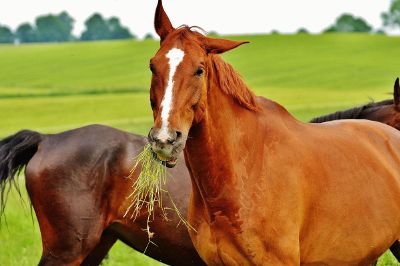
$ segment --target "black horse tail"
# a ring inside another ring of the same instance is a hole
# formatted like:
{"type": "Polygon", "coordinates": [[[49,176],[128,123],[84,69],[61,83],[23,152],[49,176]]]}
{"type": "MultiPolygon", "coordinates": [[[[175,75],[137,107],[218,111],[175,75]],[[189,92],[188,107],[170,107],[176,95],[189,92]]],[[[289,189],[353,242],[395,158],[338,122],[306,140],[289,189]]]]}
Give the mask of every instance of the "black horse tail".
{"type": "Polygon", "coordinates": [[[4,212],[8,194],[13,184],[19,190],[17,181],[15,179],[21,171],[28,163],[37,151],[39,143],[42,141],[43,136],[37,132],[27,130],[23,130],[0,141],[0,219],[4,212]]]}

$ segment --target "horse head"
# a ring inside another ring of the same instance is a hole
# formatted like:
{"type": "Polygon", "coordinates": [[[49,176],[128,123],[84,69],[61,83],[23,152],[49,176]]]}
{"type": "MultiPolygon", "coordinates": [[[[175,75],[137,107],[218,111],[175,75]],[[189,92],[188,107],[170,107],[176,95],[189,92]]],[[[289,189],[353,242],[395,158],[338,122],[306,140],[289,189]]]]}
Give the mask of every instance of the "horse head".
{"type": "Polygon", "coordinates": [[[150,68],[152,75],[150,94],[150,101],[153,112],[154,124],[148,135],[152,148],[158,159],[164,162],[169,167],[175,166],[178,155],[184,148],[190,128],[201,121],[205,114],[208,85],[207,79],[212,63],[210,59],[211,55],[220,54],[237,47],[247,42],[241,42],[207,37],[195,30],[200,28],[184,26],[174,28],[164,10],[161,0],[158,0],[155,16],[155,29],[160,38],[160,48],[150,62],[150,68]]]}

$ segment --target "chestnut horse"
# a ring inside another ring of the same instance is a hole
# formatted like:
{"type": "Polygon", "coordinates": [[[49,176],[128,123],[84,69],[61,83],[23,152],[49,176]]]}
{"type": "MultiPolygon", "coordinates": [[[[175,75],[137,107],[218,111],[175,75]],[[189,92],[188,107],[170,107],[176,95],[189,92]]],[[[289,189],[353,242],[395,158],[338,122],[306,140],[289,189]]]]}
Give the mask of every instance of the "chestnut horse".
{"type": "MultiPolygon", "coordinates": [[[[4,211],[9,183],[16,183],[15,179],[21,169],[26,165],[26,187],[40,226],[43,250],[39,265],[98,265],[115,242],[119,239],[140,252],[144,251],[147,245],[146,255],[170,265],[204,265],[190,241],[187,229],[184,225],[178,225],[180,220],[174,212],[168,212],[168,216],[172,221],[166,222],[160,210],[156,208],[154,221],[150,223],[150,230],[155,234],[151,240],[154,244],[148,244],[148,235],[145,231],[147,216],[146,210],[134,221],[124,215],[129,203],[128,196],[132,191],[131,187],[138,175],[138,171],[128,178],[133,165],[134,159],[147,142],[146,138],[104,126],[92,125],[57,134],[47,135],[25,130],[17,133],[0,141],[0,214],[4,211]]],[[[182,214],[186,216],[190,190],[190,181],[187,169],[183,163],[168,173],[173,177],[167,178],[167,187],[182,214]]],[[[172,208],[168,196],[164,194],[166,207],[172,208]]]]}
{"type": "Polygon", "coordinates": [[[298,121],[280,105],[270,100],[255,96],[229,64],[217,55],[239,46],[242,42],[208,38],[186,26],[174,29],[159,0],[155,18],[155,28],[160,38],[160,48],[151,60],[152,79],[150,97],[154,118],[154,125],[149,134],[153,152],[160,158],[165,158],[171,168],[176,165],[178,156],[183,150],[192,182],[192,192],[189,207],[189,222],[197,230],[189,230],[193,244],[204,261],[209,265],[363,265],[371,264],[400,237],[400,135],[397,130],[380,123],[363,120],[346,120],[316,124],[308,124],[298,121]]]}

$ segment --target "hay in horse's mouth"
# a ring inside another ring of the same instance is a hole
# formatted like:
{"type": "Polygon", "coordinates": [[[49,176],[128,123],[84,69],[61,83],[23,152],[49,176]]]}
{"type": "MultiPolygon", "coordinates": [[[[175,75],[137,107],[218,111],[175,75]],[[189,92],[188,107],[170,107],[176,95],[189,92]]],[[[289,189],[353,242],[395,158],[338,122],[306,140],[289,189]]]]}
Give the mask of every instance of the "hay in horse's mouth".
{"type": "Polygon", "coordinates": [[[127,215],[130,210],[132,210],[131,218],[134,219],[139,215],[143,207],[147,207],[147,209],[149,216],[154,214],[154,206],[157,204],[162,210],[162,194],[166,181],[166,169],[154,155],[149,144],[147,144],[139,155],[135,159],[135,163],[132,169],[129,177],[133,176],[138,166],[142,167],[140,173],[132,186],[133,192],[128,196],[131,200],[131,204],[127,210],[125,215],[127,215]]]}
{"type": "Polygon", "coordinates": [[[124,218],[131,212],[131,219],[135,220],[142,212],[144,208],[147,210],[147,228],[145,229],[149,237],[149,244],[153,234],[150,230],[150,222],[154,219],[155,207],[158,204],[159,209],[167,222],[168,220],[162,200],[162,194],[166,193],[170,199],[173,211],[175,211],[181,222],[189,228],[192,228],[180,213],[166,187],[166,175],[167,175],[165,166],[170,167],[174,167],[178,159],[171,159],[168,161],[163,161],[157,158],[159,157],[152,150],[150,144],[147,144],[141,153],[136,157],[134,166],[131,171],[129,178],[133,176],[138,166],[142,166],[140,173],[132,186],[133,190],[131,194],[127,197],[132,201],[125,213],[124,218]]]}
{"type": "Polygon", "coordinates": [[[172,168],[176,166],[177,162],[177,158],[171,157],[173,158],[168,158],[162,155],[158,154],[157,154],[153,152],[154,155],[161,163],[169,168],[172,168]]]}

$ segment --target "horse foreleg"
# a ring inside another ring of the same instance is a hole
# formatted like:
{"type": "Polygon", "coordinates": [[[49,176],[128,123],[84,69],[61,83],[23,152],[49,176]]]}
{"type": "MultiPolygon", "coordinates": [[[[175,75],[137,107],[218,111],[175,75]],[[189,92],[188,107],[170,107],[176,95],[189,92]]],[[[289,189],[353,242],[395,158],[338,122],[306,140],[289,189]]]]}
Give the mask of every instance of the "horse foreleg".
{"type": "MultiPolygon", "coordinates": [[[[110,239],[108,237],[104,238],[100,238],[101,233],[93,233],[84,240],[72,233],[67,231],[66,233],[57,234],[55,241],[50,241],[55,239],[49,239],[48,234],[42,234],[43,250],[41,259],[39,265],[43,266],[62,265],[80,265],[86,258],[90,257],[97,258],[93,256],[87,254],[96,254],[95,249],[103,244],[108,247],[106,251],[104,251],[104,256],[99,260],[100,262],[96,264],[90,262],[90,265],[98,265],[109,249],[116,240],[110,239]],[[102,241],[104,243],[98,243],[102,241]]],[[[96,257],[100,258],[100,256],[96,257]]]]}
{"type": "Polygon", "coordinates": [[[65,193],[58,192],[57,195],[51,192],[39,194],[40,198],[30,190],[31,200],[36,213],[40,228],[42,239],[43,252],[39,265],[80,265],[87,256],[98,244],[101,238],[105,225],[104,218],[97,214],[101,211],[89,207],[96,205],[89,200],[75,200],[70,196],[65,193]]]}

